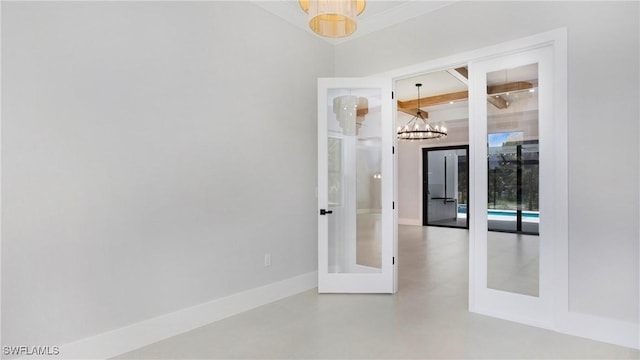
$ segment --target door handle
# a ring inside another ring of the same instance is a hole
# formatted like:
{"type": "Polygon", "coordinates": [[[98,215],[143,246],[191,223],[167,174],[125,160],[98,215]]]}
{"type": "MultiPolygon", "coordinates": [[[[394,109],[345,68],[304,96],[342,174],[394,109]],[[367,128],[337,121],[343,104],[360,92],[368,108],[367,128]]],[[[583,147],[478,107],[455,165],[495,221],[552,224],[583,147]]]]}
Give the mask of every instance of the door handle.
{"type": "Polygon", "coordinates": [[[320,209],[320,215],[332,214],[333,211],[330,210],[320,209]]]}

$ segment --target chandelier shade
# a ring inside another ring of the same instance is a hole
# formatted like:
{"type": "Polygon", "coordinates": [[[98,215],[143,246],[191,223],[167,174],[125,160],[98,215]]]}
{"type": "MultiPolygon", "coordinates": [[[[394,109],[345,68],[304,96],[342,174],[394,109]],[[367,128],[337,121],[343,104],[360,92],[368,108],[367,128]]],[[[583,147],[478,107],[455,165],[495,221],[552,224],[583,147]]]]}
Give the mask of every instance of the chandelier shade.
{"type": "Polygon", "coordinates": [[[397,138],[400,140],[418,140],[439,139],[447,136],[447,131],[446,127],[437,125],[433,127],[429,124],[420,109],[420,87],[423,85],[419,83],[416,85],[418,92],[418,106],[416,115],[405,125],[397,128],[397,138]]]}
{"type": "Polygon", "coordinates": [[[299,0],[300,7],[309,15],[309,25],[312,31],[321,36],[336,38],[348,36],[356,30],[357,26],[357,15],[363,12],[366,5],[365,0],[299,0]]]}

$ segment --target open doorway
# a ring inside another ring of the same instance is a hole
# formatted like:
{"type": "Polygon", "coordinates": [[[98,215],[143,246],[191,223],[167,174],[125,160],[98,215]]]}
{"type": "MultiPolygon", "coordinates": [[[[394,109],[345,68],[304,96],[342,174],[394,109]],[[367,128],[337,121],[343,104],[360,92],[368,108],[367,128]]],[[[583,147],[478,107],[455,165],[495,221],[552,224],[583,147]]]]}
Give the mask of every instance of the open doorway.
{"type": "MultiPolygon", "coordinates": [[[[466,66],[451,69],[423,74],[396,81],[396,97],[398,101],[397,126],[403,126],[415,116],[418,110],[416,84],[420,84],[420,110],[429,125],[447,128],[447,136],[442,138],[416,141],[398,140],[398,196],[399,206],[398,223],[408,225],[426,225],[441,226],[446,224],[438,222],[446,218],[442,216],[435,217],[435,213],[442,212],[433,201],[429,208],[429,200],[440,200],[441,207],[449,210],[449,219],[454,218],[462,223],[461,228],[468,228],[467,221],[463,219],[463,215],[457,216],[458,208],[451,199],[456,199],[461,211],[468,212],[468,194],[458,194],[456,190],[468,187],[461,182],[451,183],[455,177],[461,175],[453,167],[455,161],[451,158],[447,159],[447,186],[445,195],[444,182],[444,159],[441,163],[432,158],[431,164],[438,167],[441,178],[427,179],[428,170],[424,168],[429,159],[425,156],[432,151],[448,149],[468,149],[469,139],[469,125],[468,84],[466,66]],[[427,183],[432,183],[434,194],[430,196],[427,183]],[[445,197],[448,199],[432,199],[435,197],[445,197]],[[429,210],[433,214],[429,220],[429,210]]],[[[464,160],[462,153],[458,159],[464,160]]]]}
{"type": "MultiPolygon", "coordinates": [[[[425,268],[441,262],[437,254],[446,254],[447,262],[464,263],[468,255],[470,219],[476,205],[470,201],[469,187],[475,185],[470,182],[469,123],[468,80],[465,66],[452,69],[420,75],[398,81],[398,125],[402,127],[420,112],[431,126],[448,129],[448,136],[437,139],[417,140],[398,140],[398,175],[399,225],[414,225],[422,229],[400,229],[399,233],[404,234],[416,244],[420,243],[432,253],[424,255],[425,268]],[[411,94],[417,86],[425,96],[411,94]]],[[[491,74],[486,91],[488,117],[487,136],[486,178],[487,184],[482,191],[486,193],[487,249],[488,277],[486,281],[489,288],[535,297],[539,296],[539,166],[537,67],[528,65],[511,71],[491,74]]],[[[414,249],[411,256],[421,253],[414,249]]],[[[449,271],[462,271],[461,267],[449,271]]]]}
{"type": "MultiPolygon", "coordinates": [[[[396,148],[398,245],[402,254],[403,233],[413,232],[427,240],[430,232],[457,231],[465,234],[464,245],[467,253],[468,287],[464,294],[469,311],[544,327],[553,322],[552,310],[564,311],[567,307],[568,264],[566,254],[567,215],[566,94],[566,31],[558,30],[456,56],[459,62],[446,58],[394,71],[397,90],[402,81],[410,87],[419,70],[442,74],[447,65],[460,66],[462,59],[468,64],[467,92],[458,91],[470,105],[464,108],[463,127],[458,130],[453,125],[457,120],[443,120],[436,108],[420,110],[428,112],[430,121],[444,123],[449,130],[447,138],[439,140],[411,141],[398,140],[396,148]],[[470,179],[470,213],[469,229],[455,229],[422,225],[424,207],[423,202],[422,148],[431,148],[437,146],[469,145],[470,179]],[[496,206],[491,210],[489,195],[489,170],[504,165],[504,174],[495,174],[507,180],[516,180],[510,189],[502,184],[494,188],[496,206]],[[515,223],[515,232],[500,232],[488,224],[498,216],[509,216],[510,226],[515,223]],[[492,145],[488,134],[523,132],[522,139],[502,141],[499,147],[492,145]],[[500,257],[494,250],[490,238],[499,237],[507,242],[514,251],[500,257]],[[505,278],[492,278],[491,274],[525,275],[527,280],[517,279],[518,288],[508,288],[505,278]],[[498,156],[500,164],[489,157],[497,151],[510,150],[515,145],[515,155],[498,156]],[[539,235],[527,233],[525,222],[537,223],[539,235]],[[522,246],[531,246],[531,258],[520,256],[522,246]]],[[[434,265],[424,269],[433,274],[442,265],[459,261],[465,257],[444,257],[426,241],[421,241],[417,250],[437,258],[423,260],[434,265]]],[[[403,114],[398,111],[396,124],[404,127],[403,114]]],[[[398,92],[398,110],[404,110],[401,101],[402,92],[398,92]]],[[[441,101],[444,97],[431,94],[430,98],[441,101]]],[[[454,269],[446,269],[442,274],[447,277],[454,269]]],[[[399,277],[403,278],[403,270],[398,270],[399,277]]],[[[443,248],[452,243],[444,241],[443,248]]],[[[448,104],[455,105],[453,98],[448,104]]]]}

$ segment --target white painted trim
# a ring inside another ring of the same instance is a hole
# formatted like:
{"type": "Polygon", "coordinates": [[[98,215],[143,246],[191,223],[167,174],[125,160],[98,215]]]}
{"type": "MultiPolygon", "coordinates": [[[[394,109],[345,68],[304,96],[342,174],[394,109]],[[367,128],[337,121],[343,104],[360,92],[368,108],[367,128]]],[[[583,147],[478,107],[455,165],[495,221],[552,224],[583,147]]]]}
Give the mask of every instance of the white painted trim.
{"type": "Polygon", "coordinates": [[[557,319],[557,326],[555,330],[562,333],[600,341],[630,348],[640,349],[640,334],[639,325],[614,319],[599,317],[591,315],[574,312],[563,312],[557,319]]]}
{"type": "MultiPolygon", "coordinates": [[[[398,189],[398,158],[399,150],[397,137],[394,133],[392,144],[394,150],[392,155],[393,171],[393,200],[394,204],[393,217],[393,260],[399,260],[398,245],[399,204],[398,189]]],[[[397,293],[399,288],[398,267],[398,261],[394,261],[393,276],[393,294],[397,293]]],[[[392,129],[396,129],[397,119],[397,101],[392,101],[392,129]]],[[[395,94],[396,90],[395,85],[395,81],[391,81],[392,94],[395,94]]],[[[394,95],[392,100],[396,100],[394,95]]]]}
{"type": "Polygon", "coordinates": [[[390,77],[395,81],[412,77],[423,74],[440,71],[445,71],[453,67],[462,66],[466,66],[468,62],[481,60],[545,46],[551,44],[562,44],[563,41],[557,39],[565,38],[564,43],[566,46],[566,40],[567,28],[561,28],[523,38],[501,43],[486,47],[456,54],[384,72],[370,75],[372,77],[390,77]]]}
{"type": "Polygon", "coordinates": [[[469,233],[471,242],[475,242],[475,265],[473,271],[476,278],[475,303],[477,312],[489,315],[500,314],[502,318],[546,328],[554,328],[554,275],[558,275],[558,269],[554,270],[554,243],[559,237],[556,233],[556,211],[565,211],[555,201],[558,181],[555,176],[558,172],[554,158],[557,154],[554,148],[556,142],[566,143],[567,139],[560,139],[554,130],[555,126],[566,121],[565,118],[555,120],[553,108],[554,100],[553,93],[555,86],[553,79],[553,46],[547,46],[479,61],[472,61],[469,65],[469,101],[474,110],[470,121],[476,125],[470,139],[474,140],[470,148],[472,168],[476,176],[473,186],[475,190],[472,198],[473,208],[470,213],[475,220],[475,226],[469,233]],[[540,176],[540,214],[545,216],[540,224],[539,248],[539,296],[534,297],[521,295],[503,291],[496,291],[488,288],[487,227],[487,127],[488,123],[486,93],[488,72],[513,68],[533,63],[538,63],[538,74],[540,86],[545,91],[539,91],[539,123],[540,173],[547,176],[540,176]]]}
{"type": "MultiPolygon", "coordinates": [[[[395,200],[394,169],[394,154],[391,147],[395,145],[395,127],[392,121],[388,123],[381,122],[381,171],[382,176],[381,193],[381,226],[382,240],[381,245],[382,267],[379,273],[359,273],[355,269],[337,273],[329,271],[329,245],[328,216],[318,216],[318,292],[323,293],[393,293],[395,289],[395,265],[393,261],[396,250],[396,210],[392,208],[395,200]]],[[[327,152],[328,117],[329,89],[380,89],[380,111],[381,119],[393,119],[392,83],[390,78],[368,78],[318,78],[318,209],[327,208],[328,203],[327,152]]],[[[347,267],[356,265],[355,243],[349,242],[346,246],[354,246],[352,251],[346,251],[349,257],[347,267]]],[[[351,193],[353,210],[355,217],[355,193],[351,193]]],[[[345,166],[353,166],[354,162],[344,161],[345,166]]],[[[355,177],[352,182],[344,183],[355,185],[355,177]]],[[[349,191],[345,184],[345,194],[349,191]]],[[[347,215],[350,209],[346,206],[347,215]]]]}
{"type": "MultiPolygon", "coordinates": [[[[556,125],[555,164],[557,184],[555,189],[557,209],[555,213],[556,220],[554,232],[557,237],[554,242],[554,269],[553,299],[554,317],[551,325],[553,330],[563,333],[632,348],[640,349],[638,324],[624,322],[610,318],[604,318],[570,311],[569,304],[568,190],[568,83],[567,75],[568,59],[567,28],[561,28],[531,36],[444,57],[372,75],[378,77],[390,77],[395,81],[431,72],[444,71],[453,67],[466,65],[471,61],[476,61],[492,57],[552,45],[554,54],[554,118],[562,120],[556,125]]],[[[476,312],[474,287],[475,283],[473,270],[477,265],[474,260],[475,242],[469,241],[469,311],[476,312]]],[[[471,148],[474,123],[470,121],[469,126],[470,135],[469,144],[471,148]]],[[[469,224],[471,230],[476,227],[476,218],[472,217],[469,224]]],[[[470,171],[470,184],[475,182],[474,171],[470,171]]],[[[414,219],[398,219],[400,223],[414,219]]],[[[470,187],[470,199],[473,199],[472,187],[470,187]]],[[[469,113],[475,112],[470,103],[469,113]]],[[[421,203],[418,210],[422,211],[421,203]]],[[[501,314],[492,314],[497,317],[501,314]]],[[[421,184],[419,190],[421,194],[421,184]]]]}
{"type": "MultiPolygon", "coordinates": [[[[2,129],[2,118],[0,114],[0,209],[2,209],[2,158],[2,129]]],[[[2,216],[0,216],[0,279],[3,279],[2,274],[2,237],[2,216]]],[[[3,69],[1,65],[2,63],[2,35],[0,37],[0,69],[3,69]]],[[[4,346],[2,334],[2,330],[3,326],[0,326],[0,347],[4,346]]],[[[0,109],[2,109],[2,90],[2,86],[0,86],[0,109]]],[[[2,309],[2,286],[0,286],[0,309],[2,309]]],[[[2,71],[0,70],[0,84],[2,84],[2,71]]],[[[2,6],[0,6],[0,20],[2,17],[2,6]]]]}
{"type": "Polygon", "coordinates": [[[419,219],[403,218],[399,218],[398,220],[398,224],[401,225],[405,225],[420,226],[422,225],[420,220],[419,219]]]}
{"type": "Polygon", "coordinates": [[[342,44],[378,31],[387,27],[397,24],[424,14],[432,12],[449,5],[455,1],[410,1],[400,2],[396,5],[388,9],[359,18],[357,31],[347,37],[337,38],[333,38],[318,36],[310,30],[307,18],[297,4],[291,5],[292,0],[269,1],[267,0],[251,0],[250,2],[279,17],[287,22],[328,43],[334,45],[342,44]]]}
{"type": "Polygon", "coordinates": [[[317,273],[315,271],[231,295],[208,302],[123,327],[75,342],[61,346],[59,356],[51,356],[52,359],[107,359],[151,344],[237,314],[317,287],[317,273]]]}

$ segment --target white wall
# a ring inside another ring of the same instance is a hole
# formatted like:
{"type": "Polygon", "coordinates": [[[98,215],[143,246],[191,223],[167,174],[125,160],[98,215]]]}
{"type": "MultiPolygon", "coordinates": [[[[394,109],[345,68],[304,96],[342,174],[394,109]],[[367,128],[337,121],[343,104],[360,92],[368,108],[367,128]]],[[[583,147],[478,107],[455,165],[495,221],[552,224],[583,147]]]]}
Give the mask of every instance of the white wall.
{"type": "Polygon", "coordinates": [[[2,315],[3,345],[58,345],[251,288],[312,271],[317,269],[316,200],[316,78],[333,74],[332,46],[251,4],[239,2],[70,2],[48,3],[2,2],[2,315]],[[263,267],[264,253],[272,253],[272,267],[263,267]]]}
{"type": "MultiPolygon", "coordinates": [[[[638,323],[639,263],[639,162],[638,129],[639,107],[639,11],[637,2],[460,2],[453,5],[337,46],[335,56],[335,68],[337,76],[362,76],[384,72],[562,27],[568,27],[569,185],[570,305],[571,311],[638,323]],[[610,127],[621,131],[601,131],[610,127]]],[[[399,186],[410,185],[402,174],[403,160],[399,160],[399,186]]],[[[400,207],[407,200],[400,197],[400,207]]],[[[401,211],[399,217],[410,215],[401,211]]],[[[416,163],[414,159],[408,159],[409,164],[416,163]]]]}
{"type": "Polygon", "coordinates": [[[24,3],[2,2],[2,344],[60,344],[316,269],[316,134],[316,78],[320,76],[354,76],[374,74],[564,26],[569,28],[570,298],[573,311],[637,322],[638,316],[638,9],[638,3],[462,2],[333,48],[251,4],[239,2],[182,3],[156,2],[24,3]],[[244,120],[255,128],[234,139],[231,135],[244,120]],[[600,134],[601,122],[626,131],[600,134]],[[272,267],[263,268],[263,253],[272,252],[272,267]]]}

